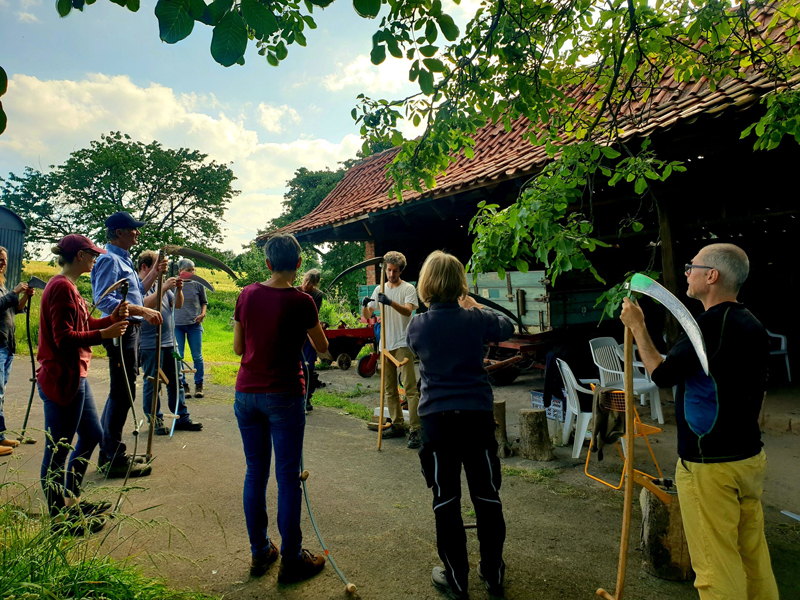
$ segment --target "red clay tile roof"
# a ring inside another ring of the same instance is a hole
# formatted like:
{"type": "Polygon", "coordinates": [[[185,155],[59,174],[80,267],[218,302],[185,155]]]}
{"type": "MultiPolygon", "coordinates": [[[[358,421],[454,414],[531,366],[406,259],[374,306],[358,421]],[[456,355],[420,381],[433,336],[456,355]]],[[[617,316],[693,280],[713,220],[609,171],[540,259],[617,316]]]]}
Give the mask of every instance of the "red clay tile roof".
{"type": "MultiPolygon", "coordinates": [[[[728,110],[742,110],[753,105],[768,91],[774,88],[774,82],[760,72],[751,72],[746,79],[727,78],[712,92],[707,80],[677,82],[669,69],[660,82],[660,91],[645,105],[633,105],[628,109],[629,125],[622,133],[622,139],[649,135],[658,129],[668,129],[680,122],[690,123],[703,114],[717,116],[728,110]]],[[[486,125],[475,134],[474,159],[467,159],[462,153],[447,169],[446,174],[437,178],[437,187],[421,194],[413,191],[405,192],[403,202],[407,203],[426,198],[444,197],[539,171],[549,161],[544,147],[533,145],[522,137],[528,128],[528,119],[521,118],[512,123],[511,131],[506,132],[501,123],[486,125]]],[[[372,156],[350,169],[332,192],[311,213],[278,231],[282,233],[298,233],[343,223],[354,218],[384,210],[399,204],[397,200],[388,198],[389,185],[385,176],[385,169],[399,151],[397,147],[372,156]]],[[[769,35],[774,41],[780,38],[784,28],[778,27],[769,35]]],[[[800,81],[800,73],[796,73],[790,82],[793,87],[800,81]]],[[[770,21],[764,17],[762,28],[770,21]]],[[[262,241],[271,234],[258,237],[262,241]]]]}

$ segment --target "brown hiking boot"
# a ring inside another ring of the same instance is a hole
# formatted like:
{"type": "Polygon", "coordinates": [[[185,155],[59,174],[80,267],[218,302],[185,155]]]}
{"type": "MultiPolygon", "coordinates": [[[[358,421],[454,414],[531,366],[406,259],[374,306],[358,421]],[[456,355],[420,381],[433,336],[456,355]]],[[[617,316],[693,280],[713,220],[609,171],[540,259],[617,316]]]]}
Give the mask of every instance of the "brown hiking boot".
{"type": "Polygon", "coordinates": [[[300,556],[295,559],[282,559],[278,577],[278,583],[296,583],[310,578],[321,572],[325,564],[325,558],[321,555],[315,555],[306,549],[302,549],[300,556]]]}
{"type": "Polygon", "coordinates": [[[199,383],[195,385],[195,390],[194,397],[197,398],[202,398],[204,397],[203,388],[203,383],[199,383]]]}
{"type": "Polygon", "coordinates": [[[276,561],[279,555],[279,551],[273,542],[270,539],[268,551],[257,556],[251,556],[250,575],[254,577],[260,577],[264,575],[270,565],[276,561]]]}
{"type": "Polygon", "coordinates": [[[4,447],[15,448],[19,446],[20,442],[16,440],[7,438],[1,441],[0,442],[0,447],[4,447]]]}
{"type": "Polygon", "coordinates": [[[13,449],[10,447],[4,446],[0,446],[0,456],[5,456],[10,455],[13,453],[13,449]]]}

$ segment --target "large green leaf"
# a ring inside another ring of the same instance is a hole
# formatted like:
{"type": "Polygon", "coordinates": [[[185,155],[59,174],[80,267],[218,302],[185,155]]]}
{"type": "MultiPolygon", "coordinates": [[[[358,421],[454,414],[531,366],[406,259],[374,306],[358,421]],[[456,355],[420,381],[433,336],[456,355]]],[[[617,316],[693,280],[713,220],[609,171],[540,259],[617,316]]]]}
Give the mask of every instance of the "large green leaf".
{"type": "Polygon", "coordinates": [[[443,34],[448,41],[455,41],[458,37],[460,32],[458,27],[450,16],[446,14],[443,14],[436,19],[443,34]]]}
{"type": "Polygon", "coordinates": [[[371,62],[375,65],[379,65],[385,61],[386,57],[386,46],[382,44],[377,45],[373,46],[370,56],[371,62]]]}
{"type": "Polygon", "coordinates": [[[262,39],[275,33],[279,28],[278,23],[273,13],[266,7],[257,0],[242,0],[240,5],[243,17],[246,23],[255,33],[257,38],[262,39]]]}
{"type": "Polygon", "coordinates": [[[8,79],[7,74],[4,69],[0,66],[0,96],[4,95],[7,91],[8,85],[8,79]]]}
{"type": "Polygon", "coordinates": [[[353,0],[353,6],[358,15],[365,18],[375,18],[380,11],[381,5],[381,0],[353,0]]]}
{"type": "Polygon", "coordinates": [[[72,4],[71,0],[57,0],[56,4],[56,8],[58,13],[61,18],[65,17],[71,12],[72,8],[72,4]]]}
{"type": "Polygon", "coordinates": [[[423,64],[432,72],[437,72],[442,73],[445,69],[444,64],[438,59],[432,58],[423,59],[423,64]]]}
{"type": "Polygon", "coordinates": [[[244,55],[247,44],[247,31],[244,21],[235,9],[226,14],[214,29],[211,46],[211,53],[214,59],[223,66],[229,67],[236,63],[244,55]]]}
{"type": "Polygon", "coordinates": [[[202,15],[195,18],[205,24],[213,27],[219,24],[225,14],[231,9],[234,0],[214,0],[211,4],[206,7],[202,15]]]}
{"type": "Polygon", "coordinates": [[[2,103],[1,101],[0,103],[0,134],[1,134],[5,131],[7,123],[7,119],[6,115],[3,110],[2,103]]]}
{"type": "Polygon", "coordinates": [[[434,88],[434,82],[433,75],[429,70],[421,69],[419,73],[419,79],[420,89],[424,94],[429,95],[433,94],[434,88]]]}
{"type": "Polygon", "coordinates": [[[188,37],[191,33],[195,22],[190,13],[190,2],[187,0],[158,0],[155,9],[155,14],[159,23],[160,37],[165,43],[173,44],[188,37]]]}

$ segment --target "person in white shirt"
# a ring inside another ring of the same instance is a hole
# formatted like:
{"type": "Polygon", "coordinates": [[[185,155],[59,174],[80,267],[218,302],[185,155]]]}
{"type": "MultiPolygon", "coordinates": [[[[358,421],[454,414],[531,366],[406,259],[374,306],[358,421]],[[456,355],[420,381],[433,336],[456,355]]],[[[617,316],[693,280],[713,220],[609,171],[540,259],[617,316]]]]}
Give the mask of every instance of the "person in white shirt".
{"type": "Polygon", "coordinates": [[[393,251],[388,253],[383,257],[386,264],[386,279],[385,292],[381,295],[379,286],[375,288],[371,298],[367,297],[363,299],[362,316],[368,320],[381,304],[381,327],[385,327],[385,341],[387,350],[399,363],[408,357],[408,362],[399,369],[389,360],[385,361],[384,392],[392,423],[383,433],[383,438],[405,437],[404,417],[398,391],[398,370],[401,376],[408,408],[410,433],[407,447],[415,450],[421,446],[420,429],[421,425],[418,413],[419,397],[414,366],[414,355],[407,346],[406,333],[413,311],[418,308],[418,299],[416,289],[400,277],[407,264],[405,256],[399,252],[393,251]]]}

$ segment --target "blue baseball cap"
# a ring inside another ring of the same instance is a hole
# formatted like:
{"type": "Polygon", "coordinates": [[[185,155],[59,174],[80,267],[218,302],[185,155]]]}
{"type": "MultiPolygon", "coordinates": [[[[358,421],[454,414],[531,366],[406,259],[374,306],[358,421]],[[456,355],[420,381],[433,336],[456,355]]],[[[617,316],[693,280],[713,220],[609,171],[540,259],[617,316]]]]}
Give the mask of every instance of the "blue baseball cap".
{"type": "Polygon", "coordinates": [[[116,230],[117,229],[130,229],[142,227],[147,223],[135,220],[127,211],[118,211],[107,218],[105,222],[105,226],[110,229],[116,230]]]}

